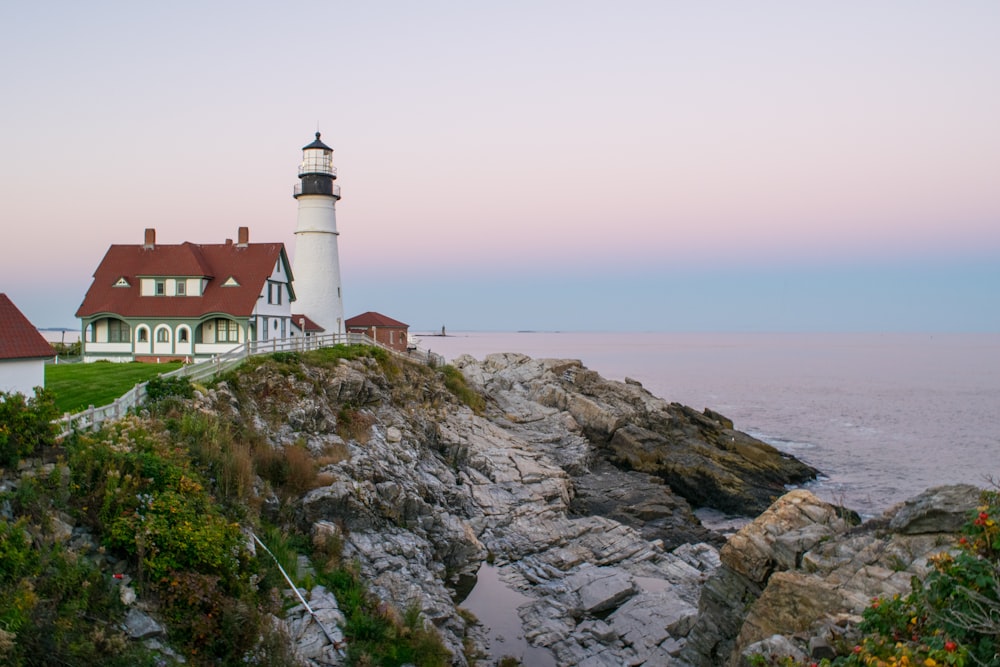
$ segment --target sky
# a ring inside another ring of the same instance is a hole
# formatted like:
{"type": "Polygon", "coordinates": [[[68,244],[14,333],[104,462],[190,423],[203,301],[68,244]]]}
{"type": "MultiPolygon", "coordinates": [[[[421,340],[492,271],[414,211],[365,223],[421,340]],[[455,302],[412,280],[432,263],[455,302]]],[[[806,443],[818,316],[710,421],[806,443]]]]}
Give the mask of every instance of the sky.
{"type": "Polygon", "coordinates": [[[735,1],[341,2],[112,2],[3,3],[0,12],[0,231],[0,286],[37,327],[80,326],[74,315],[109,244],[141,243],[145,227],[156,228],[158,243],[219,243],[248,225],[251,242],[284,242],[294,263],[297,163],[317,128],[333,150],[343,197],[336,207],[346,316],[374,310],[410,324],[412,330],[707,331],[1000,331],[1000,4],[993,0],[853,2],[735,1]]]}

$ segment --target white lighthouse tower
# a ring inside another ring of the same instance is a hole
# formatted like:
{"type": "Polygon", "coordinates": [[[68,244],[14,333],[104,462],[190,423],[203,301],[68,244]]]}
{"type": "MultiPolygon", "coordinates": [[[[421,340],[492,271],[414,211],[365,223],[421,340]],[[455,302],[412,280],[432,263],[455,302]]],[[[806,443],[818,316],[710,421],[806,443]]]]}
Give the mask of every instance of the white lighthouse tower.
{"type": "Polygon", "coordinates": [[[345,332],[339,261],[335,205],[340,198],[340,187],[334,183],[338,173],[332,163],[333,150],[322,142],[318,131],[313,142],[303,147],[303,159],[299,168],[300,183],[296,184],[293,196],[298,202],[295,257],[293,270],[296,299],[296,309],[324,328],[326,334],[345,332]]]}

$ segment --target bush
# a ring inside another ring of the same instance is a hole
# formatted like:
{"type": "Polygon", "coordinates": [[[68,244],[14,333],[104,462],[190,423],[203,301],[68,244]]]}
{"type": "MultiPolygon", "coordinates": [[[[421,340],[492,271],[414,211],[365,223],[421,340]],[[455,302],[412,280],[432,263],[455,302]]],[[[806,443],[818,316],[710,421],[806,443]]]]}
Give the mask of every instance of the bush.
{"type": "Polygon", "coordinates": [[[102,532],[107,545],[138,560],[140,575],[155,584],[175,570],[186,570],[233,577],[246,553],[238,526],[222,516],[205,488],[202,478],[193,468],[186,450],[176,448],[160,433],[149,432],[150,425],[132,417],[116,422],[100,433],[101,441],[83,435],[69,450],[76,492],[84,499],[102,532]]]}
{"type": "Polygon", "coordinates": [[[26,518],[14,522],[0,521],[0,663],[11,666],[53,664],[96,664],[118,666],[153,664],[144,648],[130,644],[113,619],[123,613],[118,591],[91,561],[44,540],[32,540],[28,535],[26,518]]]}
{"type": "Polygon", "coordinates": [[[0,392],[0,465],[7,467],[15,466],[21,458],[32,456],[39,449],[44,446],[51,446],[55,441],[56,429],[52,422],[58,415],[52,394],[40,387],[35,389],[35,397],[26,399],[23,394],[0,392]]]}
{"type": "Polygon", "coordinates": [[[151,403],[155,403],[169,397],[188,399],[192,398],[194,394],[194,389],[192,384],[187,378],[181,377],[168,377],[158,376],[147,381],[146,392],[147,401],[151,403]]]}
{"type": "Polygon", "coordinates": [[[187,649],[189,662],[200,665],[288,664],[286,653],[266,618],[271,606],[256,586],[258,562],[250,559],[246,537],[209,492],[210,484],[199,471],[196,459],[166,431],[158,429],[160,422],[129,416],[94,434],[81,434],[67,447],[75,498],[107,547],[126,558],[138,572],[137,581],[144,592],[160,602],[160,610],[168,624],[172,639],[187,649]]]}

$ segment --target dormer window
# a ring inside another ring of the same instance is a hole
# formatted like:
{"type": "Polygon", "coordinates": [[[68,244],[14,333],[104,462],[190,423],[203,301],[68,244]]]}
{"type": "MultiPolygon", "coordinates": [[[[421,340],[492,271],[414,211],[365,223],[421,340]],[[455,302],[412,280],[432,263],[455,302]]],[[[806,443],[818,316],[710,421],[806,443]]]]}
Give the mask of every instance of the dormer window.
{"type": "Polygon", "coordinates": [[[157,296],[164,296],[166,293],[166,280],[156,280],[155,285],[154,294],[157,296]]]}
{"type": "Polygon", "coordinates": [[[186,296],[186,280],[177,280],[175,286],[175,292],[177,296],[186,296]]]}
{"type": "Polygon", "coordinates": [[[130,287],[130,284],[124,276],[118,279],[114,284],[114,287],[130,287]]]}
{"type": "Polygon", "coordinates": [[[221,285],[224,287],[238,287],[239,283],[235,279],[235,278],[231,276],[221,285]]]}

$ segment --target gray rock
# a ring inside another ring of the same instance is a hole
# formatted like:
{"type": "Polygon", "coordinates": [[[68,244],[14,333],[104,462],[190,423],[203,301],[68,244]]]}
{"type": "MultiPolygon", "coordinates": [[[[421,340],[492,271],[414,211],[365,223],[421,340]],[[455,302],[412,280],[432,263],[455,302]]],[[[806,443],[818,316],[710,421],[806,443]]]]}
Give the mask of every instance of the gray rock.
{"type": "Polygon", "coordinates": [[[122,604],[126,606],[130,606],[135,603],[137,598],[135,589],[127,585],[123,585],[120,587],[119,596],[122,604]]]}
{"type": "Polygon", "coordinates": [[[587,566],[579,569],[564,580],[565,584],[569,590],[575,593],[578,597],[580,609],[584,612],[590,614],[606,611],[614,608],[637,592],[635,585],[631,577],[619,569],[611,567],[595,567],[587,566]]]}
{"type": "Polygon", "coordinates": [[[124,623],[125,627],[125,631],[132,640],[141,640],[161,636],[165,633],[163,627],[149,615],[135,607],[131,607],[127,612],[124,623]]]}
{"type": "Polygon", "coordinates": [[[807,658],[806,654],[793,642],[783,635],[774,635],[748,646],[740,655],[739,667],[750,667],[754,666],[753,656],[762,656],[770,664],[777,664],[781,660],[788,658],[798,662],[804,662],[807,658]]]}
{"type": "Polygon", "coordinates": [[[889,529],[895,532],[909,534],[957,532],[968,519],[970,511],[978,505],[981,490],[971,485],[952,485],[932,488],[903,503],[890,519],[889,529]]]}

